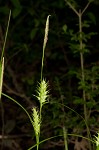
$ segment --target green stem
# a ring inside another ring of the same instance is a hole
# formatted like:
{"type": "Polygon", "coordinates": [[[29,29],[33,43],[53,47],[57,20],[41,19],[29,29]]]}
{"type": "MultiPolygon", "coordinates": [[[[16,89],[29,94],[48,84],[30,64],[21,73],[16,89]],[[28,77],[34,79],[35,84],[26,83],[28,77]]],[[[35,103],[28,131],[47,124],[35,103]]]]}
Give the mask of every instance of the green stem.
{"type": "Polygon", "coordinates": [[[1,150],[3,150],[3,142],[4,138],[3,140],[4,134],[4,110],[3,103],[1,99],[2,89],[3,80],[4,68],[4,56],[0,62],[0,99],[1,113],[2,127],[2,137],[1,150]]]}
{"type": "Polygon", "coordinates": [[[38,134],[36,137],[37,149],[38,150],[39,150],[39,139],[38,134]]]}
{"type": "Polygon", "coordinates": [[[99,146],[97,146],[96,150],[99,150],[99,146]]]}
{"type": "Polygon", "coordinates": [[[65,150],[68,150],[68,146],[67,139],[67,132],[65,126],[63,126],[63,132],[64,140],[65,150]]]}
{"type": "Polygon", "coordinates": [[[44,47],[43,49],[42,60],[41,73],[41,83],[42,81],[43,71],[44,59],[44,47]]]}
{"type": "Polygon", "coordinates": [[[64,142],[65,150],[68,150],[68,146],[67,137],[67,131],[65,127],[65,121],[64,123],[65,117],[65,112],[63,100],[62,92],[61,91],[61,87],[60,87],[58,78],[56,78],[58,90],[59,90],[60,98],[62,102],[62,106],[61,104],[62,108],[63,114],[63,120],[62,121],[63,125],[62,130],[63,128],[63,134],[64,142]]]}
{"type": "Polygon", "coordinates": [[[10,9],[9,16],[7,26],[5,37],[3,47],[1,57],[1,61],[2,61],[4,53],[6,41],[7,39],[8,32],[10,21],[11,15],[11,11],[10,9]]]}

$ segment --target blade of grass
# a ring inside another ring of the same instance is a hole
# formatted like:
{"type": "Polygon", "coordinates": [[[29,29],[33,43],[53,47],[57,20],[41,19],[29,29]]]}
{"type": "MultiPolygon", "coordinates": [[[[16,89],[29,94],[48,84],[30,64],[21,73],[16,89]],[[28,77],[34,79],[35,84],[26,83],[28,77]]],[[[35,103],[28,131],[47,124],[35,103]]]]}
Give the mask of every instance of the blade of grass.
{"type": "MultiPolygon", "coordinates": [[[[59,103],[59,105],[62,105],[70,110],[75,113],[81,118],[82,118],[82,119],[84,122],[87,128],[87,126],[88,126],[86,121],[84,117],[83,117],[77,112],[73,109],[63,104],[59,103]]],[[[89,128],[88,127],[88,129],[89,129],[89,128]]],[[[89,132],[90,132],[90,131],[89,130],[89,132]]]]}
{"type": "MultiPolygon", "coordinates": [[[[93,143],[95,143],[95,141],[91,139],[89,139],[85,137],[81,136],[83,135],[71,134],[66,134],[69,136],[79,137],[89,141],[93,143]]],[[[51,137],[50,137],[39,142],[39,145],[49,140],[59,137],[63,137],[63,135],[59,135],[51,137]]],[[[27,150],[32,150],[33,148],[37,146],[37,144],[34,145],[27,150]]]]}
{"type": "Polygon", "coordinates": [[[29,118],[31,123],[33,126],[32,122],[33,123],[32,119],[29,113],[28,112],[21,104],[11,97],[4,93],[1,94],[15,103],[23,109],[29,118]]]}
{"type": "MultiPolygon", "coordinates": [[[[18,102],[17,101],[6,94],[2,93],[2,95],[11,100],[14,102],[23,109],[29,118],[31,123],[33,123],[31,116],[29,114],[25,108],[18,102]]],[[[89,139],[80,135],[72,134],[66,134],[69,136],[73,136],[80,137],[92,142],[93,143],[95,143],[95,141],[91,139],[89,139]]],[[[56,135],[58,136],[54,136],[41,141],[38,143],[40,144],[51,139],[61,136],[64,136],[62,135],[56,135]]],[[[37,144],[34,145],[27,150],[30,150],[37,146],[37,144]]],[[[73,111],[79,115],[80,116],[78,113],[73,110],[73,111]]],[[[67,108],[68,108],[68,107],[67,106],[67,108]]],[[[69,107],[69,109],[70,109],[70,108],[69,107]]],[[[81,115],[81,117],[82,117],[82,116],[81,115]]]]}
{"type": "Polygon", "coordinates": [[[3,139],[4,135],[4,111],[3,104],[1,99],[2,89],[3,80],[4,66],[4,56],[1,62],[0,60],[0,99],[1,113],[2,127],[2,137],[1,150],[3,150],[3,143],[4,137],[3,139]]]}
{"type": "Polygon", "coordinates": [[[67,131],[64,125],[63,127],[63,132],[64,140],[65,150],[68,150],[68,146],[67,139],[67,131]]]}
{"type": "Polygon", "coordinates": [[[7,27],[4,40],[3,48],[2,48],[1,61],[2,61],[4,54],[5,47],[7,39],[8,32],[10,21],[11,15],[11,11],[10,9],[9,16],[7,26],[7,27]]]}
{"type": "Polygon", "coordinates": [[[7,38],[10,21],[11,15],[11,11],[10,9],[9,16],[7,26],[5,37],[3,46],[1,55],[0,64],[0,99],[1,111],[2,125],[2,139],[1,150],[3,150],[3,143],[4,129],[4,111],[3,104],[1,98],[2,89],[3,81],[4,65],[4,54],[5,46],[7,38]]]}
{"type": "Polygon", "coordinates": [[[1,97],[2,89],[3,79],[4,67],[4,56],[1,62],[0,60],[0,99],[1,101],[1,97]]]}

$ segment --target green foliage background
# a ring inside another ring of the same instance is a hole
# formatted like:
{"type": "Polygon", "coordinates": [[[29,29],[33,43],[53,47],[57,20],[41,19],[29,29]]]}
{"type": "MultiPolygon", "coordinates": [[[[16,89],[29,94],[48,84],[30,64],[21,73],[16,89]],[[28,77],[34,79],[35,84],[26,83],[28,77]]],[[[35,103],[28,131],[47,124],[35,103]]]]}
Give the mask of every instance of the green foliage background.
{"type": "MultiPolygon", "coordinates": [[[[84,52],[85,81],[83,84],[81,80],[80,58],[78,49],[79,43],[78,44],[79,36],[78,19],[76,15],[68,6],[65,1],[59,0],[55,1],[49,0],[36,1],[30,0],[0,0],[0,51],[1,53],[8,17],[9,11],[11,8],[12,14],[8,37],[6,45],[5,54],[5,67],[4,80],[3,91],[9,95],[16,99],[31,113],[31,110],[34,105],[38,106],[39,105],[36,101],[35,97],[31,96],[35,93],[36,89],[36,85],[40,78],[41,60],[42,54],[42,50],[45,26],[46,19],[47,15],[51,14],[50,20],[49,37],[45,53],[44,71],[44,75],[49,82],[50,95],[49,102],[44,108],[43,112],[43,116],[41,134],[41,140],[55,135],[62,134],[62,129],[63,123],[66,127],[68,133],[73,133],[80,134],[86,136],[86,128],[84,123],[82,119],[75,113],[69,109],[65,107],[63,112],[63,104],[73,109],[83,116],[83,112],[82,89],[85,89],[86,93],[88,112],[89,119],[88,124],[92,135],[96,133],[99,129],[99,119],[98,115],[99,111],[99,46],[99,16],[98,18],[99,10],[99,4],[98,0],[94,0],[90,5],[86,11],[83,16],[83,30],[84,52]]],[[[31,137],[33,133],[32,128],[27,117],[21,109],[17,106],[11,102],[4,98],[5,124],[5,134],[12,135],[16,135],[20,137],[15,139],[15,141],[19,147],[19,148],[24,150],[35,143],[35,138],[31,137]],[[19,136],[23,134],[23,138],[19,136]]],[[[87,3],[87,0],[79,0],[77,3],[75,0],[71,0],[72,5],[78,10],[84,8],[87,3]]],[[[57,146],[63,148],[64,144],[60,144],[60,140],[63,140],[63,138],[59,139],[55,139],[51,147],[50,141],[44,145],[42,144],[41,148],[44,149],[55,147],[55,143],[58,143],[57,146]]],[[[4,143],[4,146],[12,148],[13,142],[13,138],[4,143]]],[[[69,136],[69,144],[73,143],[73,139],[69,136]]]]}

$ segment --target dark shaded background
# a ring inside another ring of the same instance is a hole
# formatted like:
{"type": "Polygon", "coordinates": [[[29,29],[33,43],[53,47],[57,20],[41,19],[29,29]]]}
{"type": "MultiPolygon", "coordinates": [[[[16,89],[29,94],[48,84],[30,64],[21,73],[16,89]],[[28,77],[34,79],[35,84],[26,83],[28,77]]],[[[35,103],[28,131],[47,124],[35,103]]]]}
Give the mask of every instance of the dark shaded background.
{"type": "MultiPolygon", "coordinates": [[[[64,124],[68,133],[73,133],[82,135],[86,137],[86,128],[84,123],[82,119],[77,114],[73,112],[69,109],[65,107],[64,110],[62,105],[63,103],[67,106],[73,109],[83,116],[83,103],[81,103],[82,96],[82,92],[79,88],[79,78],[77,77],[77,73],[80,72],[80,57],[79,52],[75,53],[73,49],[70,49],[70,44],[74,42],[76,44],[71,38],[70,32],[73,31],[74,35],[79,32],[78,23],[78,18],[76,14],[69,8],[65,1],[59,0],[55,1],[49,0],[36,1],[30,0],[0,0],[0,52],[1,52],[4,40],[9,12],[11,8],[12,13],[9,30],[5,51],[4,55],[5,59],[5,68],[4,75],[3,92],[7,94],[15,99],[25,107],[30,114],[32,113],[31,111],[32,107],[37,106],[39,107],[39,104],[33,94],[36,94],[36,90],[37,84],[40,80],[41,63],[43,42],[46,19],[49,14],[51,15],[50,20],[49,37],[45,53],[44,68],[44,72],[43,76],[49,81],[49,89],[50,91],[49,104],[46,104],[43,109],[42,116],[43,116],[41,130],[41,140],[51,137],[56,135],[63,134],[62,128],[64,124]],[[67,28],[66,33],[63,29],[65,24],[67,28]]],[[[87,40],[86,45],[89,52],[84,54],[84,65],[89,74],[86,73],[88,77],[87,86],[90,87],[87,92],[92,96],[88,101],[88,109],[90,113],[89,125],[92,136],[99,130],[99,104],[98,100],[99,94],[98,88],[99,80],[98,69],[99,61],[99,16],[98,18],[99,10],[99,0],[94,0],[89,6],[83,16],[83,21],[86,20],[89,28],[83,28],[83,31],[86,35],[91,32],[98,33],[94,35],[87,40]],[[96,88],[94,92],[93,97],[91,94],[91,86],[90,79],[94,73],[95,79],[95,84],[96,88]],[[92,71],[93,66],[97,67],[93,73],[92,71]]],[[[4,132],[3,149],[12,150],[25,150],[31,146],[35,144],[35,137],[34,132],[27,116],[23,110],[13,102],[3,96],[2,98],[4,110],[4,124],[5,122],[4,132]]],[[[61,136],[48,141],[43,144],[41,144],[40,149],[49,149],[53,150],[64,149],[63,137],[61,136]]],[[[77,144],[86,145],[86,141],[81,138],[75,138],[69,135],[68,139],[69,149],[77,148],[77,144]]],[[[77,10],[84,8],[88,1],[86,0],[80,0],[77,2],[74,0],[72,2],[76,7],[77,10]]],[[[2,144],[2,122],[0,117],[0,134],[1,132],[0,144],[2,144]]],[[[2,112],[0,109],[0,115],[2,112]]]]}

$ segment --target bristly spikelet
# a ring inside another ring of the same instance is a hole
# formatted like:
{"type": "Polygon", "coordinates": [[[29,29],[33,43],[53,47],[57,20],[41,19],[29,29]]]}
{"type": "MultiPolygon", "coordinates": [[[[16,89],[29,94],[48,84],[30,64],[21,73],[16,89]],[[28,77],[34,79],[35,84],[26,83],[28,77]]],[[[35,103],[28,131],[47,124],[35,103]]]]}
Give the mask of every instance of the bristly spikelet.
{"type": "Polygon", "coordinates": [[[40,132],[40,119],[39,114],[36,108],[35,107],[32,109],[33,113],[32,112],[33,120],[33,125],[36,137],[37,136],[39,136],[40,132]]]}
{"type": "Polygon", "coordinates": [[[37,92],[38,96],[36,96],[39,101],[42,107],[46,102],[47,104],[47,100],[49,91],[47,90],[48,86],[48,84],[44,79],[40,82],[42,83],[39,83],[37,90],[37,92]]]}
{"type": "Polygon", "coordinates": [[[98,134],[97,132],[98,136],[95,136],[95,141],[97,148],[97,150],[99,150],[99,131],[98,134]]]}

